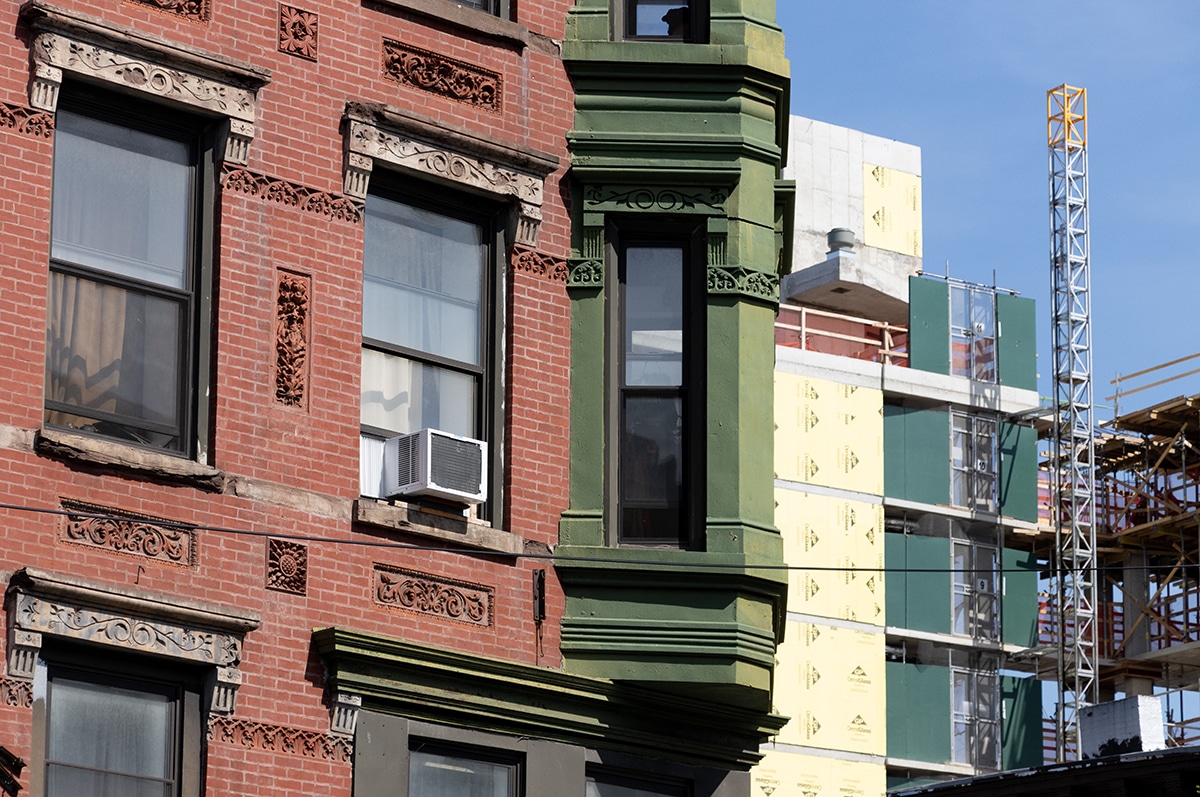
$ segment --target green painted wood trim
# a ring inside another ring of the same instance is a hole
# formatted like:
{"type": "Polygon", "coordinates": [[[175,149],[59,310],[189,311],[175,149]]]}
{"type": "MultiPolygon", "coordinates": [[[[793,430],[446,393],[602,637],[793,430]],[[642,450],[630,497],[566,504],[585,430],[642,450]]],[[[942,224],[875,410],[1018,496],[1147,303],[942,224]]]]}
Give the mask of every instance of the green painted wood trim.
{"type": "Polygon", "coordinates": [[[948,667],[887,662],[885,673],[887,688],[887,757],[936,763],[952,761],[951,728],[950,672],[948,667]]]}
{"type": "Polygon", "coordinates": [[[747,268],[715,268],[709,267],[707,275],[707,290],[712,295],[736,295],[760,302],[765,302],[772,306],[779,302],[779,287],[780,281],[778,275],[747,268]]]}
{"type": "Polygon", "coordinates": [[[997,334],[997,375],[1000,384],[1031,390],[1037,390],[1036,327],[1036,306],[1032,299],[999,293],[996,298],[997,334]]]}
{"type": "Polygon", "coordinates": [[[1043,765],[1042,682],[1034,678],[1018,678],[1010,676],[1001,676],[1001,694],[1004,707],[1001,726],[1001,768],[1007,770],[1035,767],[1043,765]]]}
{"type": "Polygon", "coordinates": [[[729,187],[666,186],[659,184],[636,186],[609,186],[592,184],[584,189],[584,207],[587,212],[605,213],[610,212],[693,214],[721,215],[725,214],[730,192],[729,187]]]}
{"type": "Polygon", "coordinates": [[[1002,552],[1001,566],[1004,583],[1001,611],[1003,643],[1032,648],[1037,642],[1038,602],[1038,561],[1031,552],[1005,548],[1002,552]]]}
{"type": "Polygon", "coordinates": [[[1008,516],[1031,522],[1038,521],[1037,495],[1038,491],[1038,471],[1037,432],[1031,427],[1001,422],[999,426],[999,496],[1000,512],[1008,516]]]}
{"type": "Polygon", "coordinates": [[[666,758],[684,763],[744,770],[761,760],[759,746],[786,723],[785,717],[565,672],[479,656],[341,628],[315,629],[312,642],[327,668],[329,689],[362,697],[363,709],[456,727],[666,758]]]}
{"type": "Polygon", "coordinates": [[[909,368],[942,374],[949,374],[950,362],[949,298],[948,282],[919,277],[909,277],[909,368]]]}

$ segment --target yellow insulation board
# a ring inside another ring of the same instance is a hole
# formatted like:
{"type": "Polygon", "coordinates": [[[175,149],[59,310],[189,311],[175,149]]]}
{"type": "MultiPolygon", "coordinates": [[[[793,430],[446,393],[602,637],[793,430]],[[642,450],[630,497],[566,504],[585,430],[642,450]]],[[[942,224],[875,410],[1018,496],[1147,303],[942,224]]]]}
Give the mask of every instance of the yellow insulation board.
{"type": "Polygon", "coordinates": [[[885,626],[883,507],[878,505],[779,488],[775,492],[775,522],[783,537],[785,560],[789,566],[788,611],[885,626]]]}
{"type": "Polygon", "coordinates": [[[764,750],[764,759],[752,771],[752,797],[883,797],[886,791],[886,770],[883,764],[877,764],[820,757],[773,749],[764,750]]]}
{"type": "Polygon", "coordinates": [[[775,378],[776,433],[775,448],[775,473],[779,479],[883,495],[883,428],[881,391],[777,372],[775,378]]]}
{"type": "Polygon", "coordinates": [[[884,635],[818,624],[789,622],[785,642],[777,651],[775,711],[792,718],[776,738],[779,743],[884,756],[886,749],[886,711],[884,635]]]}
{"type": "Polygon", "coordinates": [[[922,257],[922,231],[921,178],[917,175],[871,164],[863,163],[863,191],[864,201],[863,240],[865,245],[918,257],[922,257]]]}

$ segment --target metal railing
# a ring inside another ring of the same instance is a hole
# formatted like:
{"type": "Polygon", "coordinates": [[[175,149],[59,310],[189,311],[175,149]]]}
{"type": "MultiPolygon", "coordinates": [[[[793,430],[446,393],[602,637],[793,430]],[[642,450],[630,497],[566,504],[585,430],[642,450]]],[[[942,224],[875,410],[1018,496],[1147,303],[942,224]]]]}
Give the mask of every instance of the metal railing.
{"type": "Polygon", "coordinates": [[[903,366],[908,366],[908,327],[811,308],[786,305],[781,305],[775,324],[775,344],[781,346],[848,357],[859,360],[903,366]]]}

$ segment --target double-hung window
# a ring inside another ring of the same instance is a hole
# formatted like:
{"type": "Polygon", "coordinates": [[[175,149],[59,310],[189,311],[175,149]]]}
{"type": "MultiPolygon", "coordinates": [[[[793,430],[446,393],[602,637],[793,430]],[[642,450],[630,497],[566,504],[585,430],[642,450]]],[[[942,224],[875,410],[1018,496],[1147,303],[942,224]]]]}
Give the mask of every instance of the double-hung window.
{"type": "Polygon", "coordinates": [[[675,238],[645,237],[627,233],[621,236],[619,247],[619,312],[615,322],[621,330],[617,363],[617,427],[619,436],[616,475],[619,509],[619,542],[623,544],[656,544],[688,547],[702,503],[703,451],[703,354],[702,279],[695,263],[701,244],[696,233],[675,238]]]}
{"type": "MultiPolygon", "coordinates": [[[[492,395],[493,291],[495,276],[496,227],[491,216],[396,193],[370,193],[366,202],[363,290],[363,349],[361,369],[361,418],[364,458],[375,457],[381,440],[394,435],[432,429],[487,441],[496,425],[492,395]]],[[[363,493],[371,496],[376,485],[363,483],[363,493]]]]}
{"type": "Polygon", "coordinates": [[[415,739],[410,742],[408,797],[520,797],[520,766],[516,756],[494,751],[464,748],[415,739]]]}
{"type": "Polygon", "coordinates": [[[189,456],[195,452],[201,362],[198,293],[209,225],[209,202],[203,202],[211,171],[201,164],[212,158],[203,127],[191,118],[126,102],[115,95],[64,90],[56,118],[45,379],[45,423],[189,456]]]}
{"type": "Polygon", "coordinates": [[[48,797],[76,797],[80,795],[154,795],[170,797],[198,794],[200,749],[199,689],[181,683],[50,665],[47,679],[46,734],[44,740],[44,794],[48,797]]]}

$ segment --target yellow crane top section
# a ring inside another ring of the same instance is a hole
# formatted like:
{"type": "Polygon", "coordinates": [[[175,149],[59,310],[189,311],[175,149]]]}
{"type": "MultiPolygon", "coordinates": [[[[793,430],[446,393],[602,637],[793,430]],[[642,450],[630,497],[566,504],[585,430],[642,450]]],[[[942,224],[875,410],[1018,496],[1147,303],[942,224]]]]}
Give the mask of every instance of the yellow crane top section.
{"type": "Polygon", "coordinates": [[[1086,147],[1087,137],[1087,104],[1086,89],[1064,84],[1047,92],[1048,143],[1049,147],[1064,146],[1069,149],[1086,147]]]}

